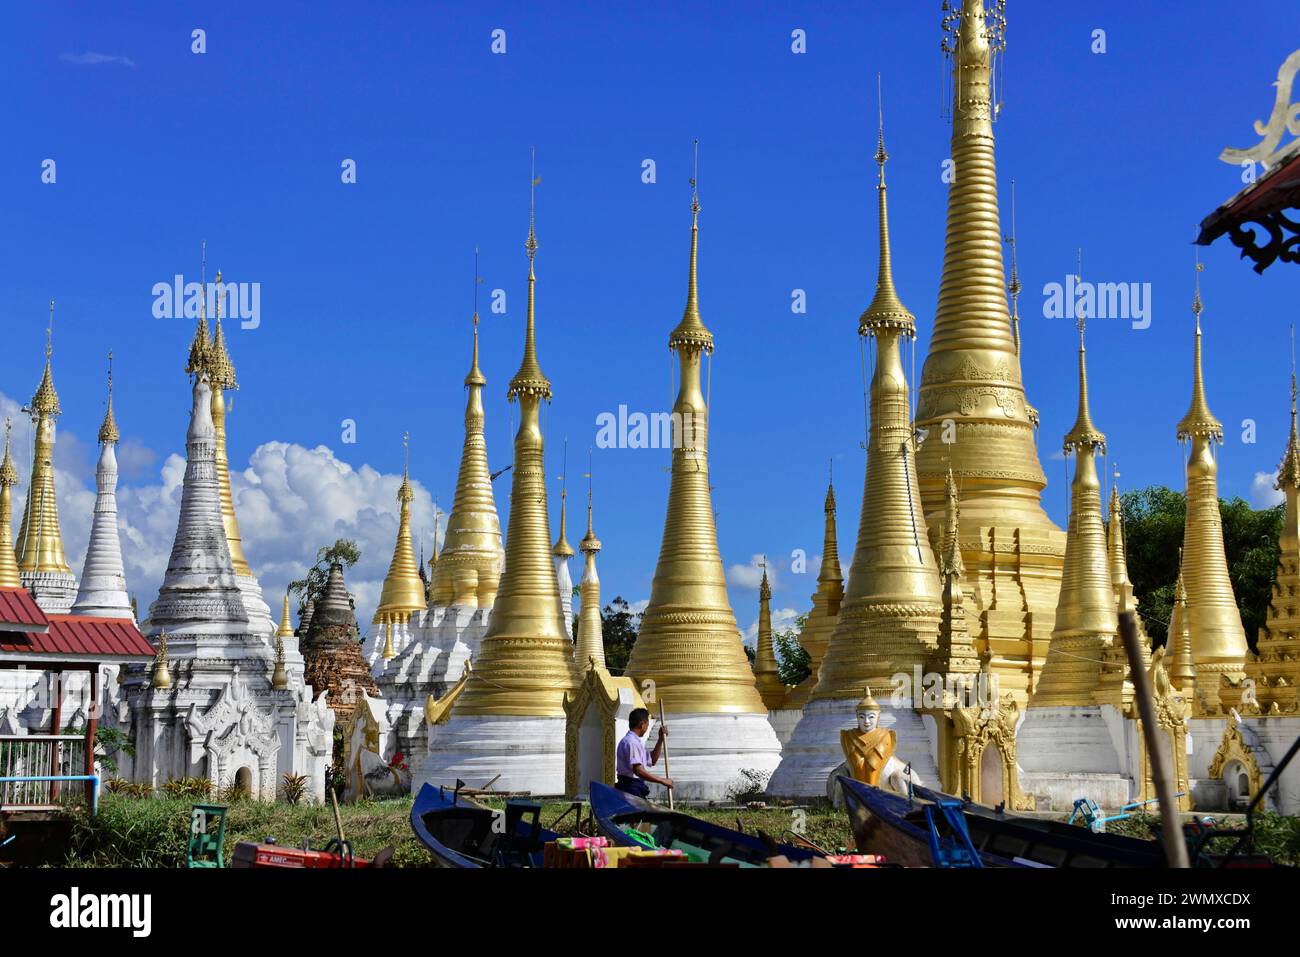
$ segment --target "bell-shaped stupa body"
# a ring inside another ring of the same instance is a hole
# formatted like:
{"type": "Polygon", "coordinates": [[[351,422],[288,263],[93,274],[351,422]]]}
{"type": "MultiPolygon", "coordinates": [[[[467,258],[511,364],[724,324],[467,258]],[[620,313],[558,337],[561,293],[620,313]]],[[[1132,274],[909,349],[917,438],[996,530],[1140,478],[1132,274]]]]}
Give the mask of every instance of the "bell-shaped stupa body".
{"type": "Polygon", "coordinates": [[[983,0],[962,0],[954,59],[952,157],[956,174],[949,188],[945,254],[935,323],[918,390],[917,427],[929,433],[916,455],[923,506],[935,536],[942,519],[945,475],[951,466],[961,493],[962,540],[967,576],[964,588],[981,651],[987,647],[1000,688],[1024,704],[1045,656],[1060,586],[1065,537],[1044,512],[1039,498],[1047,482],[1039,461],[1005,291],[995,163],[990,77],[997,38],[986,19],[983,0]]]}
{"type": "Polygon", "coordinates": [[[665,720],[673,730],[672,773],[678,799],[725,798],[728,785],[744,768],[767,774],[776,767],[780,746],[755,683],[727,593],[724,571],[717,543],[708,458],[708,410],[701,380],[702,357],[714,349],[714,338],[701,319],[698,304],[698,200],[693,200],[687,301],[682,320],[669,335],[669,347],[678,354],[679,388],[671,414],[674,426],[670,490],[661,548],[639,633],[625,670],[654,711],[665,710],[665,720]]]}
{"type": "Polygon", "coordinates": [[[541,369],[536,355],[534,258],[537,247],[534,219],[530,215],[528,294],[524,356],[519,370],[509,384],[508,397],[520,403],[520,422],[515,441],[511,502],[504,567],[491,618],[477,658],[444,723],[429,728],[428,759],[413,780],[414,787],[423,781],[452,785],[456,778],[487,780],[500,773],[499,788],[543,794],[564,793],[565,694],[579,682],[571,640],[564,624],[551,552],[540,405],[552,395],[551,384],[541,369]]]}
{"type": "Polygon", "coordinates": [[[110,374],[107,410],[98,435],[101,448],[96,471],[97,494],[91,532],[77,597],[71,614],[111,618],[134,619],[126,584],[117,519],[116,490],[118,474],[115,447],[120,439],[112,405],[112,382],[110,374]]]}
{"type": "Polygon", "coordinates": [[[1198,284],[1193,306],[1195,324],[1193,394],[1189,410],[1178,425],[1178,440],[1190,442],[1191,447],[1186,469],[1186,516],[1183,551],[1183,578],[1187,592],[1186,621],[1196,673],[1195,707],[1198,713],[1217,713],[1220,705],[1220,684],[1225,677],[1234,682],[1244,677],[1248,646],[1227,566],[1217,484],[1217,465],[1213,445],[1223,441],[1222,425],[1209,410],[1205,394],[1202,370],[1202,339],[1198,265],[1198,284]]]}
{"type": "Polygon", "coordinates": [[[424,583],[421,578],[411,530],[411,506],[414,499],[414,491],[409,478],[409,466],[404,466],[403,477],[396,494],[399,505],[399,520],[393,555],[381,591],[380,599],[373,617],[368,658],[379,652],[390,658],[408,644],[411,635],[412,617],[425,610],[427,603],[424,583]]]}
{"type": "Polygon", "coordinates": [[[1101,506],[1101,490],[1096,464],[1096,454],[1105,451],[1105,436],[1093,425],[1089,410],[1083,333],[1081,328],[1078,354],[1079,372],[1078,412],[1075,424],[1063,441],[1065,452],[1076,456],[1062,581],[1054,630],[1043,670],[1029,707],[1093,705],[1096,701],[1103,651],[1113,646],[1117,625],[1116,602],[1101,506]]]}
{"type": "Polygon", "coordinates": [[[603,643],[603,623],[601,615],[601,589],[596,560],[602,546],[593,529],[591,500],[589,492],[587,513],[588,517],[587,532],[578,546],[584,557],[584,570],[580,582],[580,614],[575,646],[575,661],[580,673],[592,667],[606,669],[606,661],[603,643]]]}
{"type": "Polygon", "coordinates": [[[921,690],[916,685],[926,664],[935,655],[942,604],[940,576],[921,509],[906,375],[903,367],[900,339],[915,336],[915,319],[897,295],[892,272],[885,165],[888,158],[881,129],[875,158],[878,165],[879,264],[875,296],[859,319],[858,335],[876,337],[875,366],[870,387],[870,418],[862,511],[847,587],[808,703],[785,744],[781,764],[768,786],[773,795],[818,796],[836,792],[828,780],[843,761],[839,732],[853,724],[857,704],[869,687],[895,689],[882,714],[882,724],[894,730],[906,760],[913,762],[922,780],[937,781],[937,771],[927,733],[918,712],[921,690]],[[905,675],[907,686],[899,687],[895,675],[905,675]]]}
{"type": "Polygon", "coordinates": [[[771,711],[784,709],[788,689],[780,679],[779,668],[775,650],[770,608],[771,590],[766,569],[764,568],[759,591],[760,602],[753,667],[757,687],[765,706],[771,711]]]}

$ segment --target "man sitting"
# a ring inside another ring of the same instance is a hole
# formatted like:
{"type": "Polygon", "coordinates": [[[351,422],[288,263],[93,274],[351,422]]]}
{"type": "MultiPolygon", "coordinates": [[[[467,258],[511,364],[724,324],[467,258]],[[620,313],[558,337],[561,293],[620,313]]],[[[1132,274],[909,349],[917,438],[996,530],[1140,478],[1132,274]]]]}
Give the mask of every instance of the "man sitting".
{"type": "Polygon", "coordinates": [[[629,730],[619,742],[616,749],[616,789],[644,798],[650,794],[647,782],[654,782],[671,789],[673,785],[671,778],[655,776],[649,769],[657,763],[664,749],[667,732],[666,726],[661,725],[657,742],[652,752],[647,753],[643,738],[649,730],[650,714],[646,708],[636,708],[628,715],[629,730]]]}

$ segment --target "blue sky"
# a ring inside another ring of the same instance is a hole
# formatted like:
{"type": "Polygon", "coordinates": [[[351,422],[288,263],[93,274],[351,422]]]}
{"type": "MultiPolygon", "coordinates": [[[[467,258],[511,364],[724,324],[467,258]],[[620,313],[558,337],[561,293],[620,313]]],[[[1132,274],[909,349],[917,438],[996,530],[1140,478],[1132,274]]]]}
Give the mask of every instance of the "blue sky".
{"type": "MultiPolygon", "coordinates": [[[[375,510],[382,512],[410,430],[412,477],[449,504],[460,448],[475,244],[481,248],[483,291],[506,290],[507,314],[482,312],[491,467],[509,464],[512,437],[504,387],[519,363],[525,295],[529,147],[538,148],[538,353],[556,391],[545,421],[552,477],[567,435],[575,506],[600,412],[664,410],[672,400],[667,336],[685,301],[691,139],[701,139],[701,309],[718,342],[713,364],[711,449],[721,548],[728,567],[767,552],[776,568],[775,608],[805,608],[816,577],[789,573],[791,550],[819,553],[827,460],[834,457],[844,565],[848,565],[862,490],[862,392],[855,319],[871,297],[876,267],[874,173],[875,73],[883,73],[896,282],[919,321],[918,368],[928,342],[942,261],[949,127],[941,116],[937,2],[842,4],[384,4],[186,4],[8,6],[1,15],[11,93],[0,106],[0,180],[8,227],[0,237],[0,394],[25,401],[39,380],[47,299],[57,299],[55,375],[65,410],[60,430],[82,446],[63,466],[86,482],[103,403],[103,353],[116,350],[118,423],[138,448],[122,485],[138,493],[141,524],[170,453],[182,451],[189,397],[182,370],[193,323],[152,317],[154,283],[198,276],[200,240],[208,240],[209,275],[262,284],[259,328],[228,330],[241,384],[229,428],[232,465],[245,470],[258,447],[325,446],[334,459],[374,470],[375,510]],[[807,291],[808,313],[791,314],[792,289],[807,291]],[[807,54],[791,53],[790,32],[807,31],[807,54]],[[341,444],[342,420],[357,421],[357,443],[341,444]],[[357,184],[340,182],[343,160],[356,160],[357,184]],[[207,53],[191,53],[193,29],[206,30],[207,53]],[[40,182],[44,159],[56,160],[57,183],[40,182]],[[656,160],[657,183],[642,183],[642,160],[656,160]],[[506,30],[506,54],[489,49],[496,28],[506,30]]],[[[1085,279],[1151,283],[1151,328],[1097,320],[1088,333],[1093,410],[1127,486],[1182,483],[1182,455],[1173,435],[1190,393],[1192,239],[1196,222],[1240,187],[1239,171],[1216,160],[1222,147],[1255,145],[1252,123],[1270,112],[1277,66],[1300,44],[1300,7],[1274,1],[1231,16],[1205,0],[1178,4],[1176,15],[1116,1],[1069,5],[1012,2],[998,153],[1005,228],[1016,178],[1026,388],[1040,413],[1047,510],[1063,522],[1065,465],[1053,456],[1074,415],[1074,325],[1042,317],[1043,284],[1064,279],[1083,247],[1085,279]],[[1091,53],[1093,30],[1106,30],[1106,54],[1091,53]]],[[[1203,252],[1208,394],[1229,436],[1221,458],[1221,492],[1250,497],[1256,474],[1273,470],[1286,440],[1288,325],[1297,315],[1300,269],[1280,264],[1259,277],[1224,240],[1203,252]],[[1245,418],[1257,422],[1256,444],[1240,441],[1245,418]]],[[[605,595],[648,596],[668,494],[665,451],[596,450],[596,511],[605,595]]],[[[273,593],[331,529],[240,510],[266,528],[248,557],[273,593]]],[[[757,593],[738,575],[731,594],[743,629],[754,620],[757,593]]],[[[380,524],[369,577],[381,577],[391,544],[380,524]]],[[[157,582],[132,581],[147,606],[157,582]]]]}

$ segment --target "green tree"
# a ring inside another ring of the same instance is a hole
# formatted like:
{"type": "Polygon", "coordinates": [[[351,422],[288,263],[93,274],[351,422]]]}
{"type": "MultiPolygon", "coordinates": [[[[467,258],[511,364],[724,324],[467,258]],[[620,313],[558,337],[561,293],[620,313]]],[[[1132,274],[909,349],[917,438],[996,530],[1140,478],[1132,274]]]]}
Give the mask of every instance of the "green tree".
{"type": "MultiPolygon", "coordinates": [[[[1184,531],[1186,503],[1185,494],[1160,485],[1124,493],[1121,497],[1128,568],[1141,613],[1155,645],[1166,643],[1184,531]]],[[[1278,542],[1284,515],[1283,505],[1257,511],[1239,497],[1219,502],[1229,574],[1249,644],[1254,647],[1259,628],[1265,623],[1280,548],[1278,542]]]]}
{"type": "Polygon", "coordinates": [[[603,641],[607,667],[612,674],[621,675],[626,666],[638,634],[641,620],[641,613],[633,613],[628,602],[618,595],[602,611],[603,641]]]}
{"type": "Polygon", "coordinates": [[[288,587],[289,593],[299,595],[298,612],[300,620],[309,599],[318,601],[323,593],[327,580],[330,566],[335,562],[340,563],[345,570],[352,567],[359,561],[361,553],[356,542],[339,538],[333,545],[318,550],[316,562],[308,571],[305,578],[291,582],[288,587]]]}
{"type": "Polygon", "coordinates": [[[802,646],[799,639],[809,617],[805,614],[797,617],[793,628],[777,631],[773,635],[776,654],[778,662],[778,672],[783,685],[797,685],[804,681],[811,673],[811,659],[809,653],[802,646]]]}

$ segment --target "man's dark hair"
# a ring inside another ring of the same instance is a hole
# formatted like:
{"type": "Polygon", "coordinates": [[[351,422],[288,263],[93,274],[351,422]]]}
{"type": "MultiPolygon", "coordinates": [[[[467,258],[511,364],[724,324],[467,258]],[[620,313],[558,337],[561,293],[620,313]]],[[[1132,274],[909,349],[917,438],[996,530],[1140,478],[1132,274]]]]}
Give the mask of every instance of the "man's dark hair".
{"type": "Polygon", "coordinates": [[[647,708],[635,708],[630,713],[628,718],[629,728],[634,728],[644,722],[648,721],[651,716],[647,708]]]}

